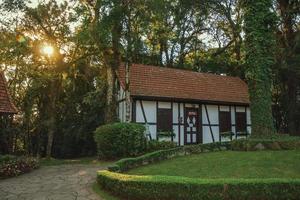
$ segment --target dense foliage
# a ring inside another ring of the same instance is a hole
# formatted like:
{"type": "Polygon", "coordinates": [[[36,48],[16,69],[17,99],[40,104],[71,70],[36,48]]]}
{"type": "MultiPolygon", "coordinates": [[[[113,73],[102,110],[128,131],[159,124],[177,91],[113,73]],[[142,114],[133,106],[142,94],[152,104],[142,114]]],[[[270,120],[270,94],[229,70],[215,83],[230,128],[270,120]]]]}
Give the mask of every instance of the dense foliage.
{"type": "Polygon", "coordinates": [[[263,200],[268,199],[298,199],[300,192],[300,180],[296,179],[203,179],[169,176],[142,176],[128,175],[106,171],[99,171],[98,173],[97,180],[101,187],[119,196],[129,199],[162,199],[160,200],[176,199],[180,200],[183,199],[221,199],[241,199],[259,199],[263,200]]]}
{"type": "Polygon", "coordinates": [[[39,167],[39,163],[37,159],[30,157],[19,157],[8,155],[0,155],[0,179],[10,177],[17,176],[24,173],[30,172],[30,171],[39,167]]]}
{"type": "Polygon", "coordinates": [[[136,156],[141,154],[145,152],[147,147],[147,143],[146,138],[144,133],[145,129],[143,125],[132,123],[116,123],[112,124],[109,124],[101,126],[95,130],[95,140],[97,144],[98,153],[99,159],[110,159],[123,157],[136,156]]]}

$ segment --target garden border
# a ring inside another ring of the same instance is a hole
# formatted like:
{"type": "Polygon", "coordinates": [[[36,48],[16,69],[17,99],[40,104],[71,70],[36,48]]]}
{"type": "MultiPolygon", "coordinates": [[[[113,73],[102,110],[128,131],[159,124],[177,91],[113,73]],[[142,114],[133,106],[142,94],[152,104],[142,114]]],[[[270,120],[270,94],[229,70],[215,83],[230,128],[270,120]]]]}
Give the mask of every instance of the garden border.
{"type": "Polygon", "coordinates": [[[146,176],[128,175],[105,170],[97,172],[97,181],[103,189],[107,190],[116,195],[127,199],[146,200],[178,200],[187,199],[191,200],[208,199],[259,199],[263,200],[270,199],[298,199],[300,195],[300,179],[220,179],[205,179],[170,176],[146,176]]]}
{"type": "Polygon", "coordinates": [[[194,145],[178,147],[170,149],[157,151],[134,158],[127,158],[117,161],[114,165],[109,167],[108,170],[98,171],[97,176],[97,182],[102,188],[111,192],[116,195],[124,197],[128,199],[161,199],[165,200],[174,199],[261,199],[297,199],[300,195],[300,179],[209,179],[191,178],[171,176],[147,176],[127,175],[121,173],[133,168],[176,157],[206,152],[210,152],[232,150],[248,151],[259,150],[285,150],[300,149],[300,140],[241,140],[230,142],[221,142],[206,144],[194,145]]]}
{"type": "Polygon", "coordinates": [[[22,156],[4,155],[0,155],[0,180],[3,179],[11,177],[14,177],[22,174],[27,173],[35,169],[39,168],[39,160],[35,158],[32,157],[22,156]]]}

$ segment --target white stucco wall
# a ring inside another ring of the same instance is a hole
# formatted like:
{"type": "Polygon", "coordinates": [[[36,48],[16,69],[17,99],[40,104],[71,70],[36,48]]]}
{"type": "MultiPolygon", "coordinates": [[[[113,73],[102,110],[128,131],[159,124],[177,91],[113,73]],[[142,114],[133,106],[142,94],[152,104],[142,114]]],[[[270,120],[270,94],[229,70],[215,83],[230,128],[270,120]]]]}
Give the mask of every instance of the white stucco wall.
{"type": "Polygon", "coordinates": [[[117,95],[117,101],[119,102],[118,105],[118,117],[121,122],[125,122],[125,92],[121,86],[120,88],[117,95]]]}
{"type": "Polygon", "coordinates": [[[219,120],[218,105],[202,105],[202,139],[203,143],[209,143],[213,142],[213,138],[212,136],[213,134],[215,142],[219,141],[219,126],[215,126],[219,124],[219,120]],[[209,124],[209,121],[211,125],[212,133],[211,133],[210,129],[209,124]],[[206,109],[207,107],[207,109],[208,116],[207,118],[206,109]],[[208,122],[208,117],[209,118],[209,120],[208,122]]]}
{"type": "MultiPolygon", "coordinates": [[[[211,124],[217,124],[219,123],[218,112],[218,106],[216,105],[206,105],[208,113],[208,114],[210,121],[211,124]]],[[[203,124],[208,124],[208,121],[205,108],[205,105],[202,105],[202,118],[203,124]]]]}

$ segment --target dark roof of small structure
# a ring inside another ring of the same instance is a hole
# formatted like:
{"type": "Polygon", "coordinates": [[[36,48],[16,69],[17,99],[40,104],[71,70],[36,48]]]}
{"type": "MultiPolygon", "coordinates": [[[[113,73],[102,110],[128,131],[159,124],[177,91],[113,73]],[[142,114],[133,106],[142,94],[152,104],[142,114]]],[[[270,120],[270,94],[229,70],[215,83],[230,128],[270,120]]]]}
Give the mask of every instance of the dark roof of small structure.
{"type": "Polygon", "coordinates": [[[13,114],[17,113],[17,109],[13,103],[9,95],[8,90],[6,84],[5,78],[3,72],[0,71],[0,114],[13,114]]]}

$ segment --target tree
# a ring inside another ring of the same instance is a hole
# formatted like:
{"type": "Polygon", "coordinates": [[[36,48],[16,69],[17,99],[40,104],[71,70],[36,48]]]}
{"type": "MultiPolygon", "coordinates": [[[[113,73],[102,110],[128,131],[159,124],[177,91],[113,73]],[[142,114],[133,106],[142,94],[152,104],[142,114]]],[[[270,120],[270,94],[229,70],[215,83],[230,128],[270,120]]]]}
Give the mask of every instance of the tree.
{"type": "Polygon", "coordinates": [[[274,92],[275,112],[277,128],[282,132],[288,132],[295,135],[300,131],[299,121],[300,115],[300,107],[299,102],[297,99],[297,94],[300,90],[300,70],[299,66],[300,58],[299,54],[300,40],[300,33],[299,20],[300,8],[299,10],[300,0],[277,0],[275,6],[279,19],[279,24],[277,30],[277,44],[276,59],[277,63],[274,69],[275,75],[274,92]]]}
{"type": "Polygon", "coordinates": [[[50,156],[53,152],[53,141],[63,141],[56,145],[54,151],[56,155],[61,156],[61,152],[65,151],[68,142],[60,138],[68,138],[73,141],[73,145],[89,143],[89,152],[93,151],[92,138],[93,129],[103,122],[102,118],[103,112],[102,96],[103,84],[101,75],[102,71],[98,69],[99,60],[95,56],[98,52],[90,41],[83,23],[85,19],[75,15],[81,12],[64,1],[61,5],[53,0],[46,3],[42,2],[33,8],[22,4],[22,10],[17,9],[11,16],[22,11],[22,15],[12,18],[3,18],[1,26],[1,39],[6,42],[1,43],[0,57],[1,67],[5,68],[10,81],[9,87],[13,98],[16,100],[20,113],[17,124],[21,134],[18,140],[23,142],[29,153],[46,154],[50,156]],[[50,48],[52,52],[48,55],[41,52],[45,47],[50,48]],[[73,135],[65,136],[76,126],[77,130],[72,130],[73,135]],[[75,87],[77,94],[71,95],[75,87]],[[12,20],[16,26],[10,25],[12,20]],[[88,103],[92,109],[86,108],[88,103]],[[98,91],[97,96],[92,92],[98,91]],[[87,98],[91,95],[95,98],[87,98]],[[65,114],[67,110],[69,114],[65,114]]]}
{"type": "Polygon", "coordinates": [[[271,0],[263,0],[259,1],[253,0],[243,0],[244,23],[245,39],[246,63],[247,68],[246,73],[246,77],[248,81],[250,99],[252,130],[253,135],[257,136],[260,135],[268,135],[274,133],[274,128],[272,114],[272,108],[271,87],[272,83],[271,72],[271,68],[274,63],[274,55],[275,39],[274,30],[276,23],[276,18],[275,14],[271,12],[272,2],[271,0]]]}
{"type": "Polygon", "coordinates": [[[86,22],[89,24],[89,31],[90,37],[93,39],[99,51],[98,59],[102,60],[102,65],[106,71],[106,106],[105,119],[106,123],[110,123],[117,120],[116,111],[116,89],[115,85],[116,79],[116,72],[120,64],[121,59],[120,50],[120,40],[122,28],[121,19],[122,21],[122,13],[121,0],[107,1],[98,0],[94,1],[82,1],[83,5],[87,10],[89,14],[89,21],[86,22]]]}

